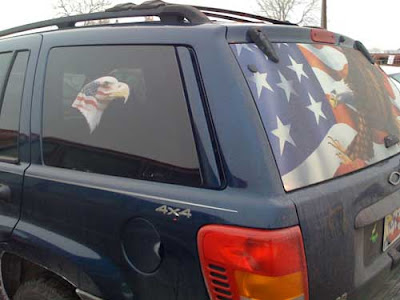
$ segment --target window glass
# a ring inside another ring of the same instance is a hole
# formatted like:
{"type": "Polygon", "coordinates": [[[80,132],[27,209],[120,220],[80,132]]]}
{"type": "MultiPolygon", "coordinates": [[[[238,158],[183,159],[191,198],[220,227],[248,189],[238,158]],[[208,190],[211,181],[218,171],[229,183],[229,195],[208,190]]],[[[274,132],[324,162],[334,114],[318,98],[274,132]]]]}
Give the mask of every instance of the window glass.
{"type": "Polygon", "coordinates": [[[8,72],[13,55],[13,53],[12,52],[9,52],[5,53],[1,53],[0,56],[0,93],[3,89],[4,83],[6,76],[7,72],[8,72]]]}
{"type": "Polygon", "coordinates": [[[232,46],[250,87],[269,139],[286,192],[342,176],[368,167],[400,153],[400,143],[390,143],[400,137],[400,92],[384,72],[369,62],[361,52],[351,48],[320,44],[278,43],[274,45],[279,54],[279,65],[273,62],[254,44],[238,44],[232,46]]]}
{"type": "MultiPolygon", "coordinates": [[[[29,55],[28,50],[23,52],[19,52],[16,57],[10,73],[6,87],[0,114],[0,157],[18,158],[18,140],[19,122],[21,103],[26,69],[29,55]]],[[[0,73],[3,74],[2,66],[0,62],[0,73]]],[[[7,68],[4,63],[4,68],[7,68]]]]}
{"type": "Polygon", "coordinates": [[[55,48],[50,53],[45,84],[43,140],[44,161],[46,165],[102,174],[195,186],[201,185],[200,171],[191,124],[174,48],[170,46],[91,46],[89,47],[77,47],[55,48]]]}
{"type": "Polygon", "coordinates": [[[391,75],[390,76],[396,80],[398,82],[400,82],[400,73],[391,75]]]}

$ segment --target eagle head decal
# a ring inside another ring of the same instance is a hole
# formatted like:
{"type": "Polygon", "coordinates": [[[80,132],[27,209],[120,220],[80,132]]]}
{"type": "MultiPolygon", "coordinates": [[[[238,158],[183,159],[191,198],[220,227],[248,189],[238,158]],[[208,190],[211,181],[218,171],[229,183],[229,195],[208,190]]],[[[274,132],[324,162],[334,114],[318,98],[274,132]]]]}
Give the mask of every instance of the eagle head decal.
{"type": "Polygon", "coordinates": [[[103,113],[113,100],[123,100],[125,104],[129,97],[130,91],[129,87],[126,83],[120,82],[115,78],[111,76],[106,76],[97,79],[85,85],[79,93],[71,106],[79,110],[85,118],[90,129],[91,134],[99,124],[103,113]]]}

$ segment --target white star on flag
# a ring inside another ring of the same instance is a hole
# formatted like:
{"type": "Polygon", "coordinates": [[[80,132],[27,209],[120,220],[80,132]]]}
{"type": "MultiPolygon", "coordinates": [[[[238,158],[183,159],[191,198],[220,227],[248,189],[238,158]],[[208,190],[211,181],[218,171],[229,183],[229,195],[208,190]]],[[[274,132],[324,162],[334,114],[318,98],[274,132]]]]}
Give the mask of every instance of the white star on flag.
{"type": "Polygon", "coordinates": [[[288,142],[294,146],[296,146],[296,145],[290,134],[291,125],[289,124],[284,125],[277,115],[277,128],[271,132],[279,139],[280,149],[280,154],[282,155],[284,151],[285,144],[288,142]]]}
{"type": "Polygon", "coordinates": [[[289,68],[295,72],[299,80],[300,83],[301,81],[301,77],[303,76],[307,78],[308,78],[308,76],[305,72],[303,68],[303,64],[300,64],[295,61],[290,55],[289,58],[291,62],[292,65],[287,67],[289,68]]]}
{"type": "Polygon", "coordinates": [[[258,97],[260,98],[262,91],[263,88],[266,88],[270,90],[270,91],[274,91],[273,90],[267,81],[267,73],[262,73],[256,72],[258,73],[254,73],[252,78],[251,79],[256,85],[258,97]]]}
{"type": "Polygon", "coordinates": [[[279,71],[279,74],[281,82],[277,84],[285,93],[286,97],[288,102],[290,102],[290,98],[292,94],[295,95],[297,95],[293,87],[293,81],[289,80],[289,82],[279,71]]]}
{"type": "Polygon", "coordinates": [[[243,49],[247,49],[248,51],[252,51],[252,50],[248,44],[244,43],[239,43],[241,44],[236,44],[236,48],[238,52],[239,57],[240,56],[243,49]]]}
{"type": "Polygon", "coordinates": [[[325,115],[322,110],[322,102],[316,102],[314,98],[313,98],[310,93],[309,96],[311,105],[307,106],[307,107],[315,116],[317,124],[319,124],[320,117],[327,119],[325,115]]]}

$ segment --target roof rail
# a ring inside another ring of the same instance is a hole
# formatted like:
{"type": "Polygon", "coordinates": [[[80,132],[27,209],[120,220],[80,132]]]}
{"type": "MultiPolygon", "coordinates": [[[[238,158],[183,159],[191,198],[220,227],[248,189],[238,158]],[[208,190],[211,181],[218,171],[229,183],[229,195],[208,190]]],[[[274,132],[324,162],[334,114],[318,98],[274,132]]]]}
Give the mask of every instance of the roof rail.
{"type": "Polygon", "coordinates": [[[132,17],[159,16],[162,23],[173,24],[184,22],[185,18],[191,25],[197,25],[211,22],[208,17],[199,10],[192,6],[171,4],[156,0],[157,1],[147,1],[140,5],[136,5],[132,3],[121,4],[102,12],[93,13],[52,19],[20,26],[0,31],[0,37],[18,33],[47,27],[56,26],[60,29],[73,28],[79,22],[91,21],[104,19],[108,19],[132,17]]]}
{"type": "Polygon", "coordinates": [[[276,20],[261,16],[223,9],[198,6],[183,5],[167,3],[160,0],[154,0],[152,1],[147,1],[139,5],[131,3],[126,3],[117,5],[103,12],[101,12],[64,17],[37,22],[0,31],[0,37],[6,36],[27,31],[32,30],[55,26],[59,29],[73,28],[77,23],[91,21],[106,19],[112,19],[132,17],[158,16],[163,23],[168,24],[173,24],[182,23],[186,21],[193,25],[198,25],[212,22],[207,16],[241,22],[256,22],[247,19],[251,19],[274,24],[295,25],[289,22],[276,20]]]}
{"type": "Polygon", "coordinates": [[[206,15],[208,16],[231,20],[235,21],[239,21],[252,22],[247,19],[251,19],[264,22],[268,22],[274,24],[290,25],[294,25],[297,26],[298,25],[287,21],[283,21],[270,18],[253,14],[224,9],[200,6],[193,6],[196,8],[201,11],[206,15]],[[236,17],[231,17],[231,16],[235,16],[236,17]]]}

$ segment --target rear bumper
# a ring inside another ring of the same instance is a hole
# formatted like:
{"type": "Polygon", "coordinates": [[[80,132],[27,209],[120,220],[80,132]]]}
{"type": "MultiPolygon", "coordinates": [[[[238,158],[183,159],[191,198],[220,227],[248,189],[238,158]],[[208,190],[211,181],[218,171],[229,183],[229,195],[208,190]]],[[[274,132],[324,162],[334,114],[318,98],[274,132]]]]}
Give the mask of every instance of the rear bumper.
{"type": "Polygon", "coordinates": [[[377,278],[370,281],[360,288],[353,294],[348,297],[348,299],[355,300],[391,300],[400,299],[400,266],[398,266],[391,270],[384,270],[377,278]]]}

